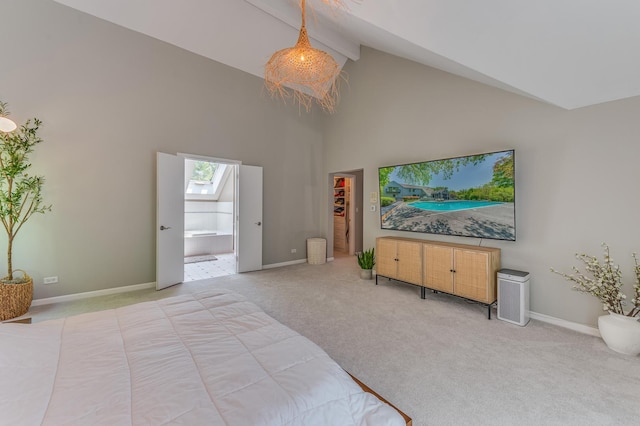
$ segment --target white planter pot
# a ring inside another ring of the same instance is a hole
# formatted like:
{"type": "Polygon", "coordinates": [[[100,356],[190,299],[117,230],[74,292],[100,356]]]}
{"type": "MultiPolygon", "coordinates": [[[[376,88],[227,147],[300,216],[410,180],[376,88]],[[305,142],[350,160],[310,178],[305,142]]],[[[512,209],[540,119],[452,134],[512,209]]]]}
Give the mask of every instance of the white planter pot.
{"type": "Polygon", "coordinates": [[[360,277],[361,279],[370,280],[372,279],[372,270],[370,269],[361,269],[360,273],[360,277]]]}
{"type": "Polygon", "coordinates": [[[611,312],[607,315],[603,315],[598,318],[598,328],[603,339],[609,348],[615,351],[623,354],[637,356],[640,352],[640,323],[636,317],[629,317],[611,312]]]}

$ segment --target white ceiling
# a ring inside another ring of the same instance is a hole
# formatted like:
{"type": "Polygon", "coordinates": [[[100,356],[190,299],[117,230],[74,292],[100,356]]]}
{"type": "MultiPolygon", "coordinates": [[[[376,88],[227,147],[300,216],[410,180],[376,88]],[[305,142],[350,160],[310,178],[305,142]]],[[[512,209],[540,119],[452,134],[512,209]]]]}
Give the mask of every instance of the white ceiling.
{"type": "MultiPolygon", "coordinates": [[[[347,59],[358,60],[361,44],[372,48],[569,109],[640,95],[640,0],[344,0],[347,10],[331,11],[319,0],[306,0],[313,11],[308,12],[307,24],[312,45],[330,53],[342,67],[347,59]]],[[[172,44],[257,76],[263,77],[264,65],[274,51],[295,45],[300,23],[299,0],[56,0],[60,3],[172,44]]]]}

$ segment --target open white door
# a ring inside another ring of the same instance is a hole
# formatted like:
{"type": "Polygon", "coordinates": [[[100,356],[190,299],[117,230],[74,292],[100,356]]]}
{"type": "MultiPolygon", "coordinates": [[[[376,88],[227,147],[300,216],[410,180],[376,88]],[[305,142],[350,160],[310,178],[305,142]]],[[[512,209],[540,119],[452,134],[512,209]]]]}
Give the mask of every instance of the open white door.
{"type": "Polygon", "coordinates": [[[159,290],[184,281],[184,158],[173,155],[157,152],[157,199],[156,242],[156,289],[159,290]]]}
{"type": "Polygon", "coordinates": [[[263,199],[263,167],[240,165],[238,172],[238,187],[237,231],[237,244],[236,248],[237,272],[248,272],[262,269],[262,221],[263,199]]]}

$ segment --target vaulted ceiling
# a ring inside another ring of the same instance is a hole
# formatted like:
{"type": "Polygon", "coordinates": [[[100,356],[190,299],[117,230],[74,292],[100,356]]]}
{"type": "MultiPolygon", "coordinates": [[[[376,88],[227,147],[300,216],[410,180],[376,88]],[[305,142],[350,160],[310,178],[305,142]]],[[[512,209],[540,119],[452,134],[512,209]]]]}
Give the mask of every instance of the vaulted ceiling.
{"type": "MultiPolygon", "coordinates": [[[[307,0],[309,10],[307,24],[312,45],[330,53],[342,67],[348,59],[358,61],[361,46],[367,46],[429,66],[569,109],[640,95],[640,0],[344,0],[346,9],[330,10],[319,0],[307,0]]],[[[265,64],[273,52],[296,44],[300,22],[299,0],[54,0],[59,3],[164,41],[262,78],[265,64]]]]}

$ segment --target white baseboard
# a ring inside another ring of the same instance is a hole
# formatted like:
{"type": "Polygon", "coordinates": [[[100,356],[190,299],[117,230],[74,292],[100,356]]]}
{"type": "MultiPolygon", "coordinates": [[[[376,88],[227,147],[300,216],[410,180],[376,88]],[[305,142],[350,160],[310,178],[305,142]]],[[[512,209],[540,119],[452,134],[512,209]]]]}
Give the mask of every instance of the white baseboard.
{"type": "Polygon", "coordinates": [[[554,317],[530,311],[530,318],[540,321],[552,324],[586,334],[598,337],[602,337],[601,336],[597,328],[592,327],[577,323],[554,317]]]}
{"type": "Polygon", "coordinates": [[[263,269],[270,269],[287,266],[298,264],[306,263],[308,261],[305,259],[302,259],[298,260],[290,261],[278,263],[265,265],[262,266],[263,269]]]}
{"type": "Polygon", "coordinates": [[[155,288],[156,283],[154,282],[140,284],[113,288],[80,293],[47,298],[37,299],[33,300],[31,305],[36,306],[77,300],[100,296],[110,295],[115,294],[146,289],[155,288]]]}
{"type": "MultiPolygon", "coordinates": [[[[38,299],[34,299],[31,304],[31,306],[36,306],[84,299],[93,297],[109,295],[153,288],[157,285],[155,282],[146,283],[133,285],[107,289],[66,295],[54,297],[38,299]]],[[[298,260],[267,265],[263,265],[263,269],[268,269],[292,265],[297,264],[306,263],[307,259],[298,260]]]]}

